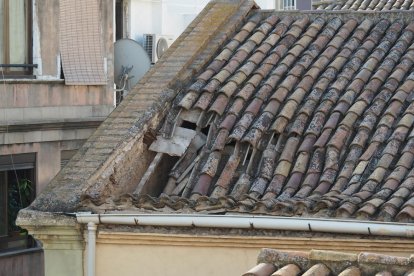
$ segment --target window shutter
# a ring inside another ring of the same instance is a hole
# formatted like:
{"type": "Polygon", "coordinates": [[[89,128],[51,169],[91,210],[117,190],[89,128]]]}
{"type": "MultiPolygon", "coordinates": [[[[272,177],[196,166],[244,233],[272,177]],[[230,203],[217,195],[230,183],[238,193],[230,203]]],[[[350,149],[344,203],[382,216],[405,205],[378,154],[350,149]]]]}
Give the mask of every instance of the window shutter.
{"type": "Polygon", "coordinates": [[[101,25],[101,18],[99,4],[98,0],[60,0],[60,7],[59,28],[61,56],[62,65],[65,78],[65,83],[69,85],[106,85],[107,81],[104,64],[103,43],[101,25]]]}

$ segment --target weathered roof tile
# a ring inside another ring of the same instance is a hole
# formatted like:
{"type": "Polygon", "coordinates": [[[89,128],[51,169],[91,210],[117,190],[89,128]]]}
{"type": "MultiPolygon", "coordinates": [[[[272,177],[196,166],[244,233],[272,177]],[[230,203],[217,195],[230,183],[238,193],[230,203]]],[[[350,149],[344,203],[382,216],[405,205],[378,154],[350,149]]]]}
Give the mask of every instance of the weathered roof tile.
{"type": "Polygon", "coordinates": [[[338,10],[369,11],[378,11],[401,10],[409,10],[414,8],[414,2],[411,0],[346,0],[342,0],[333,2],[329,0],[323,0],[313,4],[315,10],[338,10]]]}

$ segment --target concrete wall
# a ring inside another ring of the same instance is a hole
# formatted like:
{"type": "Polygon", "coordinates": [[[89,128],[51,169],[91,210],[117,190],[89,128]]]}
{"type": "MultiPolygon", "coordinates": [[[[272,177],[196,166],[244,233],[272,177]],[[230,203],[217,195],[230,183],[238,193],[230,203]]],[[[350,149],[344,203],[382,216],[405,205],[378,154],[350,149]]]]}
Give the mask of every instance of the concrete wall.
{"type": "Polygon", "coordinates": [[[61,81],[27,80],[5,80],[0,87],[0,125],[16,123],[32,123],[38,121],[53,121],[69,119],[84,119],[97,117],[104,118],[113,110],[113,90],[111,86],[92,86],[66,85],[61,81]]]}

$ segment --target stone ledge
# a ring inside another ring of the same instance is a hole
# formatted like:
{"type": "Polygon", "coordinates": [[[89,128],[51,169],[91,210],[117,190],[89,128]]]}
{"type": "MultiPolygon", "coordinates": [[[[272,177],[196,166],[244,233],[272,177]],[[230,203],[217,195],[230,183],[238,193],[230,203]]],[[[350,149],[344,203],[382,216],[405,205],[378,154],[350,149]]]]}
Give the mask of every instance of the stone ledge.
{"type": "Polygon", "coordinates": [[[69,216],[62,213],[61,214],[45,212],[40,212],[26,209],[22,209],[19,213],[16,224],[25,229],[35,238],[41,241],[43,249],[76,249],[83,250],[84,246],[84,242],[82,237],[81,226],[76,222],[76,218],[73,216],[69,216]]]}
{"type": "Polygon", "coordinates": [[[23,84],[21,83],[28,84],[64,84],[64,79],[33,79],[27,78],[9,79],[6,78],[1,80],[1,82],[8,84],[23,84]]]}
{"type": "Polygon", "coordinates": [[[37,121],[32,122],[28,121],[20,122],[10,122],[8,123],[0,122],[0,133],[23,132],[33,131],[54,130],[66,130],[96,128],[105,120],[105,117],[90,117],[92,118],[87,118],[64,120],[59,120],[37,121]]]}
{"type": "Polygon", "coordinates": [[[23,209],[19,211],[18,217],[16,221],[16,224],[24,228],[30,227],[31,228],[39,228],[52,225],[57,227],[61,226],[73,228],[77,225],[76,218],[77,217],[66,215],[62,213],[43,212],[27,209],[23,209]]]}

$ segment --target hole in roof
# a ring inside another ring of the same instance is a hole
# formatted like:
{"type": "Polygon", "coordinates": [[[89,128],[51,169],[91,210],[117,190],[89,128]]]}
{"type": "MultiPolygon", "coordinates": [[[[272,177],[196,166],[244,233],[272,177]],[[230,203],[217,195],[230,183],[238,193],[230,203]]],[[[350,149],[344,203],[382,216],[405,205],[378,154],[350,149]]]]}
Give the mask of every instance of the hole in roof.
{"type": "Polygon", "coordinates": [[[207,126],[201,129],[201,132],[206,135],[208,135],[210,129],[210,125],[207,125],[207,126]]]}
{"type": "Polygon", "coordinates": [[[196,124],[191,122],[187,121],[184,120],[181,126],[181,127],[193,130],[196,130],[197,126],[196,124]]]}
{"type": "Polygon", "coordinates": [[[149,195],[157,197],[162,193],[169,178],[169,174],[174,165],[176,164],[179,159],[179,158],[175,156],[171,156],[167,154],[164,154],[160,162],[157,167],[157,171],[161,172],[165,172],[163,173],[152,173],[148,181],[148,184],[146,185],[147,189],[143,190],[142,194],[149,194],[149,195]]]}

